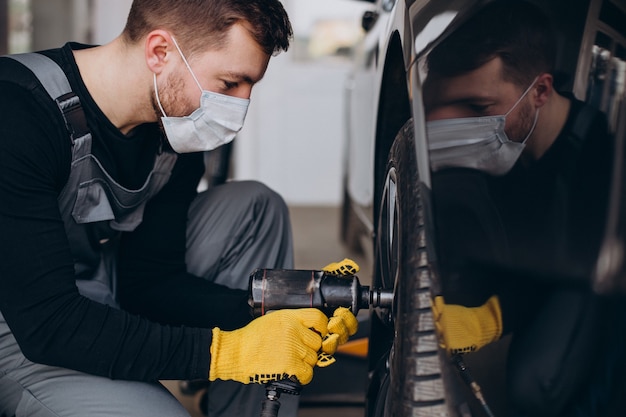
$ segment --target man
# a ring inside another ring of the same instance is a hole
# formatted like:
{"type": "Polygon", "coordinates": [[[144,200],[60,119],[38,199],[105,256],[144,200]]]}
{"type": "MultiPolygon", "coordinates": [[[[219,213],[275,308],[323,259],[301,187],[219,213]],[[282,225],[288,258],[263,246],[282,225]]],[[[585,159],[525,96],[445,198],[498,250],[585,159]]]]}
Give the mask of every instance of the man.
{"type": "Polygon", "coordinates": [[[427,127],[433,172],[433,195],[440,247],[444,292],[433,300],[433,311],[442,344],[450,353],[468,353],[500,338],[503,333],[513,333],[507,368],[508,398],[516,416],[601,415],[602,402],[589,382],[611,342],[606,339],[606,327],[612,316],[603,310],[611,305],[593,294],[589,285],[602,236],[612,165],[612,142],[604,116],[568,94],[557,92],[554,87],[555,40],[548,18],[539,8],[523,1],[491,2],[434,49],[428,58],[428,75],[424,85],[427,127]]]}
{"type": "Polygon", "coordinates": [[[331,321],[314,309],[274,312],[251,322],[246,292],[248,276],[256,267],[290,268],[293,262],[288,211],[279,195],[257,182],[230,183],[197,195],[196,189],[204,170],[202,152],[230,141],[242,126],[252,87],[262,79],[271,55],[287,48],[292,32],[288,18],[279,0],[205,0],[197,1],[135,0],[123,33],[109,44],[93,47],[72,43],[40,54],[0,58],[0,231],[0,415],[33,416],[185,416],[187,411],[156,381],[163,379],[203,379],[230,381],[211,385],[210,407],[215,414],[252,415],[259,412],[264,382],[290,376],[308,384],[320,350],[331,354],[336,347],[321,339],[331,332],[342,342],[355,328],[354,316],[346,311],[331,321]],[[58,97],[49,95],[66,77],[72,90],[58,97]]]}

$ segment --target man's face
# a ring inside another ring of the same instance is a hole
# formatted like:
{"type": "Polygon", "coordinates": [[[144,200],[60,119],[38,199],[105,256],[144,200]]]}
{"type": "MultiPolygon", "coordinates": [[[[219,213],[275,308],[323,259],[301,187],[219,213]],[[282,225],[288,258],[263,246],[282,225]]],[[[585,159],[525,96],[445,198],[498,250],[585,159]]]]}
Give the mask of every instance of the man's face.
{"type": "MultiPolygon", "coordinates": [[[[426,120],[430,121],[444,119],[504,115],[513,107],[523,93],[523,89],[511,82],[503,79],[502,60],[495,58],[479,68],[468,73],[457,76],[447,78],[435,76],[427,80],[424,86],[424,100],[426,108],[426,120]]],[[[518,142],[524,140],[533,127],[535,111],[529,99],[529,94],[516,106],[506,118],[505,131],[510,140],[518,142]]]]}
{"type": "MultiPolygon", "coordinates": [[[[263,77],[268,65],[270,56],[264,52],[243,26],[239,24],[235,24],[230,28],[225,46],[218,50],[213,49],[203,53],[198,53],[191,57],[186,57],[192,70],[203,90],[207,90],[218,93],[246,99],[250,98],[252,87],[263,77]]],[[[159,97],[167,116],[187,116],[199,107],[201,91],[180,55],[175,50],[168,71],[157,77],[159,97]],[[159,77],[164,77],[166,83],[160,82],[159,77]]],[[[161,113],[155,102],[155,111],[160,117],[161,113]]],[[[184,53],[185,45],[179,45],[184,53]]]]}

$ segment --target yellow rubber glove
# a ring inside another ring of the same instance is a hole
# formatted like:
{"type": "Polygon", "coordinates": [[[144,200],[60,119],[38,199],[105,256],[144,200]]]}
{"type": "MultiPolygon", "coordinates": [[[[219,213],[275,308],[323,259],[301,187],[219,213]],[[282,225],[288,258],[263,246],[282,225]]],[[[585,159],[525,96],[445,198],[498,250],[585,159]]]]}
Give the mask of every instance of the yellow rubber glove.
{"type": "Polygon", "coordinates": [[[460,305],[446,304],[442,296],[436,296],[432,302],[433,317],[439,337],[440,346],[450,354],[467,353],[475,351],[490,343],[499,339],[502,333],[502,316],[498,296],[493,296],[484,304],[478,307],[465,307],[460,305]]]}
{"type": "MultiPolygon", "coordinates": [[[[348,308],[340,307],[334,311],[333,315],[329,320],[327,328],[329,334],[323,339],[322,351],[319,355],[317,365],[320,367],[326,367],[337,361],[332,355],[337,351],[338,346],[347,342],[348,338],[356,333],[358,329],[358,321],[352,312],[348,308]]],[[[341,261],[328,264],[322,270],[330,275],[343,276],[349,276],[353,275],[359,271],[359,266],[351,259],[346,258],[341,261]]]]}
{"type": "Polygon", "coordinates": [[[318,353],[322,346],[322,340],[327,334],[328,319],[319,309],[307,308],[305,309],[283,310],[275,311],[254,320],[244,327],[233,331],[223,331],[218,328],[213,328],[213,340],[210,348],[211,358],[209,377],[210,382],[217,379],[238,381],[245,384],[252,383],[265,383],[295,376],[301,384],[307,384],[312,380],[313,368],[318,360],[318,353]]]}

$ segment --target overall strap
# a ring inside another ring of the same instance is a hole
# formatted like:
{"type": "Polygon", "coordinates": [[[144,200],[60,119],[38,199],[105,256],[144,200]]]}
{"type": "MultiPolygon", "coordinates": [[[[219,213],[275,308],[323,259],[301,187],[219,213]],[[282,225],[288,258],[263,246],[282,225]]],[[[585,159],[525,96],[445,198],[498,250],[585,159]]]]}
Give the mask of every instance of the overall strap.
{"type": "Polygon", "coordinates": [[[72,90],[66,75],[56,62],[44,55],[37,53],[25,53],[21,54],[6,55],[6,57],[14,59],[31,70],[39,80],[50,96],[57,104],[63,116],[71,140],[73,144],[78,140],[90,135],[85,116],[79,98],[72,90]]]}

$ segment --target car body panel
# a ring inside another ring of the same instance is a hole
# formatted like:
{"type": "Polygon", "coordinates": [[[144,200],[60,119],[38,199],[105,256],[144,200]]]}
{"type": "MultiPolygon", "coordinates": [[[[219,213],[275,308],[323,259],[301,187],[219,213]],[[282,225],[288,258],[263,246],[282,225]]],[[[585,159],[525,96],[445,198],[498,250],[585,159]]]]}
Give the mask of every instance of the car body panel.
{"type": "MultiPolygon", "coordinates": [[[[377,17],[374,24],[366,33],[355,53],[353,68],[348,75],[345,92],[345,134],[344,147],[346,157],[343,169],[345,194],[353,214],[359,219],[363,229],[370,237],[374,236],[377,194],[376,184],[380,181],[381,170],[395,133],[407,119],[413,118],[415,126],[415,140],[420,179],[430,188],[430,175],[421,86],[427,74],[424,64],[425,55],[440,39],[444,38],[481,6],[491,0],[378,0],[372,3],[372,11],[377,17]],[[394,115],[404,120],[389,120],[394,115]]],[[[604,32],[614,39],[612,53],[624,62],[619,52],[626,42],[622,29],[613,27],[598,20],[606,13],[600,5],[607,4],[617,7],[609,0],[581,0],[574,2],[563,0],[552,0],[544,4],[553,17],[563,15],[558,28],[564,35],[558,40],[562,50],[557,58],[557,73],[559,88],[572,92],[582,100],[589,92],[589,69],[592,64],[592,53],[599,32],[604,32]]],[[[617,119],[619,103],[615,102],[613,119],[617,119]]]]}
{"type": "MultiPolygon", "coordinates": [[[[413,119],[413,134],[419,181],[424,193],[427,241],[435,234],[428,192],[432,190],[422,91],[422,85],[427,76],[425,61],[428,52],[483,5],[490,2],[485,0],[376,0],[371,9],[376,16],[375,22],[367,31],[355,54],[354,66],[348,77],[345,93],[345,143],[346,159],[344,167],[345,206],[352,217],[358,219],[360,232],[365,234],[369,246],[364,252],[376,256],[377,226],[380,198],[384,190],[380,186],[385,180],[389,150],[397,134],[408,120],[413,119]]],[[[599,20],[601,0],[552,0],[544,2],[533,0],[545,6],[553,17],[564,17],[559,22],[561,51],[557,59],[557,71],[565,71],[567,76],[560,80],[560,89],[574,92],[577,97],[584,100],[588,87],[591,59],[588,55],[595,48],[596,30],[604,31],[613,37],[615,45],[606,47],[617,56],[626,44],[623,29],[610,28],[599,20]],[[586,13],[596,14],[587,18],[586,13]]],[[[607,284],[611,288],[620,287],[626,293],[626,259],[624,255],[626,222],[622,220],[625,197],[616,193],[609,225],[614,229],[613,240],[606,241],[606,255],[612,269],[607,280],[620,281],[607,284]]],[[[626,128],[626,107],[621,104],[616,105],[621,111],[617,128],[618,143],[623,145],[626,128]]],[[[623,163],[623,155],[616,155],[615,188],[624,183],[620,169],[623,163]]],[[[371,385],[380,385],[370,392],[384,396],[386,379],[379,374],[371,385]]],[[[379,279],[375,264],[373,282],[389,288],[392,284],[389,279],[379,279]]],[[[428,261],[436,263],[437,255],[433,247],[428,247],[428,261]]],[[[384,350],[386,346],[373,348],[370,339],[370,352],[384,350]]],[[[389,196],[385,203],[395,204],[393,197],[389,196]]],[[[384,236],[387,241],[394,241],[396,236],[384,236]]],[[[386,232],[396,232],[392,227],[385,227],[386,232]]],[[[621,62],[626,62],[626,56],[620,56],[621,62]]],[[[392,208],[386,206],[388,212],[395,212],[392,208]]],[[[605,4],[616,2],[605,0],[605,4]]],[[[436,265],[432,269],[436,275],[436,265]]]]}

